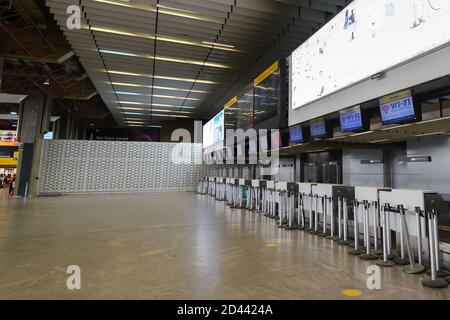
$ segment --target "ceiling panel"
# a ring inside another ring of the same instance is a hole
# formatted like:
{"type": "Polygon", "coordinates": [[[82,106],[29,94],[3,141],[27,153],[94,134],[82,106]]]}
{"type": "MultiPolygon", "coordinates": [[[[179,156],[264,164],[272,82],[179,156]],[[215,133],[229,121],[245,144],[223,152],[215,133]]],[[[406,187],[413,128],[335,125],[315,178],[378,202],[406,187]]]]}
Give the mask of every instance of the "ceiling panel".
{"type": "Polygon", "coordinates": [[[112,0],[47,0],[46,3],[102,98],[120,125],[127,125],[129,119],[139,117],[143,125],[156,124],[160,121],[181,116],[195,118],[207,117],[222,107],[222,103],[276,59],[289,53],[341,9],[344,4],[341,0],[304,1],[299,0],[112,0]],[[66,10],[68,5],[80,4],[82,12],[82,30],[69,30],[66,26],[66,10]]]}

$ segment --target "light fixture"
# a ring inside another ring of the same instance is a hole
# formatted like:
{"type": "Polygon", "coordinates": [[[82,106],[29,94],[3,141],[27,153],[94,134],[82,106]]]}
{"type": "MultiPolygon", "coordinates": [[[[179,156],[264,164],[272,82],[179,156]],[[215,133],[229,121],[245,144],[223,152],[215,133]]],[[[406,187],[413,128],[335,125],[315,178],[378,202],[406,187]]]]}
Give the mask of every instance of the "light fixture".
{"type": "Polygon", "coordinates": [[[371,143],[376,143],[387,142],[391,140],[389,139],[383,139],[379,140],[375,140],[369,142],[371,143]]]}
{"type": "MultiPolygon", "coordinates": [[[[160,86],[144,85],[131,83],[117,82],[112,82],[113,85],[118,86],[137,87],[146,88],[150,88],[163,90],[176,91],[184,92],[201,93],[209,93],[206,91],[198,90],[194,90],[179,88],[172,87],[160,86]]],[[[110,82],[105,82],[108,83],[110,82]]]]}
{"type": "Polygon", "coordinates": [[[122,30],[101,27],[85,25],[81,28],[98,32],[100,32],[121,35],[125,36],[141,38],[161,41],[166,42],[188,45],[207,48],[215,48],[220,50],[227,51],[238,52],[239,50],[234,49],[234,46],[224,45],[215,44],[202,41],[189,40],[180,38],[158,34],[157,35],[153,34],[138,32],[133,32],[122,30]]]}
{"type": "MultiPolygon", "coordinates": [[[[149,110],[147,109],[151,107],[149,106],[156,107],[170,108],[177,109],[196,109],[196,107],[186,106],[169,105],[163,104],[151,104],[153,105],[147,104],[141,104],[147,106],[147,108],[139,107],[128,107],[118,106],[115,108],[119,108],[125,110],[149,110]]],[[[128,104],[126,103],[120,103],[123,104],[128,104]]]]}
{"type": "Polygon", "coordinates": [[[390,130],[397,129],[410,126],[416,123],[407,123],[409,124],[404,124],[391,127],[386,127],[379,130],[385,131],[390,130]]]}
{"type": "Polygon", "coordinates": [[[201,100],[197,98],[186,97],[182,97],[169,95],[149,94],[144,94],[132,92],[116,91],[117,94],[124,95],[144,96],[154,97],[158,98],[171,99],[181,100],[196,101],[201,100]]]}
{"type": "Polygon", "coordinates": [[[349,136],[353,137],[360,136],[372,133],[375,131],[365,131],[367,132],[363,132],[355,133],[349,136]]]}
{"type": "Polygon", "coordinates": [[[219,24],[223,24],[225,19],[216,18],[212,17],[204,16],[192,11],[181,9],[160,5],[147,4],[139,3],[132,3],[114,0],[93,0],[96,2],[102,3],[135,9],[143,11],[147,11],[154,12],[158,11],[158,13],[176,16],[196,20],[212,22],[219,24]]]}
{"type": "MultiPolygon", "coordinates": [[[[163,80],[167,80],[185,82],[193,83],[212,84],[218,84],[218,82],[207,80],[198,79],[186,78],[167,76],[160,75],[156,75],[140,73],[135,73],[122,71],[114,70],[109,70],[108,69],[108,73],[113,74],[129,76],[142,77],[159,79],[163,80]]],[[[97,71],[103,72],[107,72],[106,70],[99,70],[97,71]]]]}
{"type": "Polygon", "coordinates": [[[11,111],[10,114],[13,115],[18,115],[18,113],[14,111],[11,111]]]}
{"type": "Polygon", "coordinates": [[[142,54],[137,54],[128,52],[106,49],[100,49],[99,52],[104,53],[123,56],[136,57],[154,60],[161,61],[171,62],[184,64],[188,64],[204,66],[219,68],[227,69],[231,69],[233,67],[223,64],[215,63],[189,59],[173,58],[175,57],[158,56],[142,54]]]}
{"type": "Polygon", "coordinates": [[[435,135],[446,134],[446,132],[434,132],[430,133],[416,134],[415,135],[416,137],[420,137],[429,136],[435,135]]]}
{"type": "Polygon", "coordinates": [[[220,43],[216,43],[207,41],[202,41],[203,45],[204,44],[210,45],[218,49],[230,48],[231,49],[235,48],[235,46],[233,45],[224,44],[220,43]]]}

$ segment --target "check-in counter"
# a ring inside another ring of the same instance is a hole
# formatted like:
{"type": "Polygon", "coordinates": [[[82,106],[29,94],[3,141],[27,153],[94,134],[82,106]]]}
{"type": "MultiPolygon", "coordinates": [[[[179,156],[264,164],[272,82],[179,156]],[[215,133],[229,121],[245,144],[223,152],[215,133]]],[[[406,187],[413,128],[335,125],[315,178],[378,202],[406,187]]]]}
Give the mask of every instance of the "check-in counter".
{"type": "Polygon", "coordinates": [[[333,238],[335,234],[335,215],[333,203],[333,187],[341,185],[333,184],[316,184],[311,186],[311,192],[314,198],[314,230],[311,232],[326,237],[333,238]],[[328,233],[327,225],[329,225],[330,233],[328,233]],[[321,228],[318,227],[322,224],[321,228]]]}

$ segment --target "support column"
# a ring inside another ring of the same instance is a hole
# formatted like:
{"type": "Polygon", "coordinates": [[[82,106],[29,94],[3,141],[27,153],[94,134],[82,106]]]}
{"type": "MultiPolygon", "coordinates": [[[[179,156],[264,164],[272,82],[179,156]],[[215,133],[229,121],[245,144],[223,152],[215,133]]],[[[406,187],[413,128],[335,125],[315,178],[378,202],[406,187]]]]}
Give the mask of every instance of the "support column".
{"type": "Polygon", "coordinates": [[[52,104],[50,98],[40,93],[31,93],[24,101],[19,113],[18,132],[18,138],[21,143],[19,150],[18,172],[16,178],[16,183],[15,196],[37,195],[37,186],[39,175],[39,168],[43,139],[43,135],[49,131],[51,111],[52,104]]]}

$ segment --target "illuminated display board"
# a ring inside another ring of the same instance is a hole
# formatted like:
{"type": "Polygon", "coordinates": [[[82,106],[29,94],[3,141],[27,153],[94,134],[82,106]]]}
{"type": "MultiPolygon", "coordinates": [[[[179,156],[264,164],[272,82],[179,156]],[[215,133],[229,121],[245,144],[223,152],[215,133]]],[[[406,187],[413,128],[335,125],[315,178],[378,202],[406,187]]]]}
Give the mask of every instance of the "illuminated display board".
{"type": "Polygon", "coordinates": [[[406,90],[401,92],[384,97],[379,100],[380,106],[380,112],[383,125],[398,123],[415,120],[416,118],[416,113],[414,107],[413,99],[410,90],[406,90]]]}
{"type": "Polygon", "coordinates": [[[344,132],[350,132],[359,131],[363,130],[363,126],[361,110],[360,106],[356,106],[354,107],[342,110],[339,112],[340,116],[340,121],[341,131],[344,132]]]}
{"type": "Polygon", "coordinates": [[[212,119],[203,126],[203,149],[217,144],[223,144],[224,138],[224,111],[221,111],[212,119]]]}
{"type": "Polygon", "coordinates": [[[450,41],[449,23],[450,11],[450,1],[446,0],[355,0],[322,28],[295,50],[292,55],[292,76],[291,81],[292,89],[292,110],[306,105],[340,90],[370,78],[374,75],[414,59],[435,49],[447,45],[450,41]]]}
{"type": "Polygon", "coordinates": [[[310,122],[310,129],[311,137],[315,139],[321,138],[325,138],[327,135],[326,125],[324,120],[323,119],[319,119],[310,122]]]}

